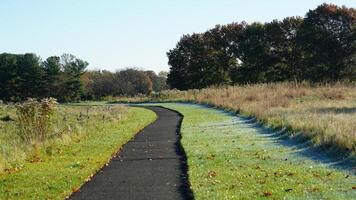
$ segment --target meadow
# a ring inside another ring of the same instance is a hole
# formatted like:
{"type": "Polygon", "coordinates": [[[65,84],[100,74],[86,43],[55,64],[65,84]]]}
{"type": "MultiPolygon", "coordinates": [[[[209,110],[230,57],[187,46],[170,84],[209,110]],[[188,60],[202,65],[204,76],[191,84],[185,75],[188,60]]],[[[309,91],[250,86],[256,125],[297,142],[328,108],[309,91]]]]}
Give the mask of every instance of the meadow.
{"type": "Polygon", "coordinates": [[[308,146],[298,146],[280,137],[279,132],[263,127],[249,118],[219,109],[215,109],[204,106],[192,104],[160,103],[161,106],[176,110],[184,115],[181,130],[182,138],[181,142],[187,155],[189,178],[195,199],[264,199],[268,198],[275,199],[353,199],[356,193],[355,183],[356,179],[354,172],[350,169],[342,170],[336,166],[334,161],[326,159],[324,154],[316,152],[308,146]]]}
{"type": "Polygon", "coordinates": [[[325,147],[327,149],[333,149],[339,152],[350,153],[355,155],[356,149],[356,84],[341,84],[343,83],[313,85],[306,83],[270,83],[268,84],[260,84],[236,86],[211,87],[206,89],[181,91],[177,90],[169,90],[154,94],[147,97],[125,98],[120,98],[115,101],[120,102],[165,102],[169,101],[188,102],[210,105],[239,113],[248,116],[254,117],[259,121],[273,128],[286,130],[288,134],[299,134],[308,139],[314,144],[325,147]]]}
{"type": "Polygon", "coordinates": [[[133,103],[146,102],[188,102],[201,105],[170,103],[162,103],[158,105],[176,110],[184,115],[182,126],[182,144],[187,154],[189,179],[196,199],[217,198],[263,198],[270,197],[280,199],[284,198],[297,199],[351,199],[355,194],[354,160],[356,144],[356,86],[352,84],[335,84],[311,85],[307,83],[274,83],[238,86],[212,87],[204,89],[183,91],[169,90],[145,96],[118,98],[111,102],[86,102],[55,105],[48,127],[41,125],[37,127],[30,124],[18,124],[21,119],[18,105],[10,104],[0,104],[0,199],[23,199],[36,198],[63,199],[79,189],[81,185],[90,179],[127,142],[141,129],[156,119],[155,113],[146,109],[109,103],[129,102],[133,103]],[[22,131],[47,130],[48,134],[42,139],[28,139],[22,135],[22,131]],[[297,138],[296,143],[289,143],[287,138],[297,138]],[[331,157],[322,152],[340,153],[331,157]],[[311,144],[320,147],[311,152],[311,144]],[[332,163],[337,162],[341,164],[335,167],[332,163]],[[348,166],[339,162],[347,161],[348,166]]]}
{"type": "Polygon", "coordinates": [[[104,165],[115,155],[118,150],[140,130],[157,118],[152,111],[140,108],[130,108],[118,105],[114,106],[110,106],[101,104],[63,104],[58,106],[51,122],[51,131],[49,136],[44,141],[27,141],[20,138],[18,120],[18,114],[14,105],[3,105],[0,106],[1,127],[0,132],[0,199],[63,199],[75,191],[104,165]]]}

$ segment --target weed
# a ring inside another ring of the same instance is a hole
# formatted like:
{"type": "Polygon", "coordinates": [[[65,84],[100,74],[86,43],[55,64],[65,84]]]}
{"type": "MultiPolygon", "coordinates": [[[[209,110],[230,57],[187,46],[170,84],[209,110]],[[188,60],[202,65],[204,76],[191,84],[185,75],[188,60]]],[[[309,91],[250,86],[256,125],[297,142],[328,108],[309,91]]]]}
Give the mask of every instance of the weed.
{"type": "Polygon", "coordinates": [[[23,103],[17,105],[16,108],[17,117],[18,133],[21,139],[27,143],[32,144],[40,143],[46,140],[50,134],[52,130],[52,126],[53,116],[55,113],[57,104],[56,99],[50,98],[39,101],[30,98],[23,103]]]}

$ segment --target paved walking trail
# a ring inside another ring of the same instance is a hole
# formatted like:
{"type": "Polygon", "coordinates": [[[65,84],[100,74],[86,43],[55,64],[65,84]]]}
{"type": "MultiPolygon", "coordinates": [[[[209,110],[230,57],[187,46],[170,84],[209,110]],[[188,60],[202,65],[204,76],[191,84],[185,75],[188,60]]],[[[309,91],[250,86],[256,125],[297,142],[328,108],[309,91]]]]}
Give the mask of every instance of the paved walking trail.
{"type": "Polygon", "coordinates": [[[179,129],[182,118],[178,113],[161,107],[147,107],[156,113],[158,117],[156,121],[137,134],[132,140],[128,142],[114,159],[78,191],[72,195],[70,199],[83,199],[87,200],[92,199],[98,200],[103,199],[192,199],[193,197],[188,185],[186,158],[180,143],[179,129]]]}

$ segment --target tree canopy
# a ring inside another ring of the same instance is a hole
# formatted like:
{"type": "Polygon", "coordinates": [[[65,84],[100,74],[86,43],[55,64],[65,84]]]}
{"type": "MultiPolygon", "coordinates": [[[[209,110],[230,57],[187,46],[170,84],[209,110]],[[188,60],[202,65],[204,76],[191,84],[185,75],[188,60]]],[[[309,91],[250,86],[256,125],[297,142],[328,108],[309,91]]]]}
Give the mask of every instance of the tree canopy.
{"type": "Polygon", "coordinates": [[[282,20],[276,20],[266,23],[260,23],[256,22],[249,24],[245,22],[217,26],[203,33],[197,33],[184,35],[177,44],[175,48],[171,49],[167,54],[169,60],[170,70],[167,81],[171,88],[183,89],[202,88],[212,85],[258,83],[282,81],[294,81],[329,82],[342,80],[351,81],[356,81],[356,12],[354,8],[341,7],[331,4],[323,4],[308,12],[304,18],[298,17],[288,17],[282,20]]]}

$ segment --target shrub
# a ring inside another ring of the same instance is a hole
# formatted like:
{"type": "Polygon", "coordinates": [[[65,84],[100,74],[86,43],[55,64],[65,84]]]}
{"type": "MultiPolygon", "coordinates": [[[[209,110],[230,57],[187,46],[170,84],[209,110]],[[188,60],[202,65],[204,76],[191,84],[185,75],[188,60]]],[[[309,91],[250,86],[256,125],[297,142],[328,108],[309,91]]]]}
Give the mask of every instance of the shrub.
{"type": "Polygon", "coordinates": [[[46,98],[39,101],[30,98],[21,104],[17,104],[16,108],[17,116],[17,122],[18,134],[23,141],[31,144],[35,144],[39,142],[42,142],[47,139],[52,129],[52,125],[53,117],[57,109],[57,103],[56,99],[52,98],[46,98]]]}

